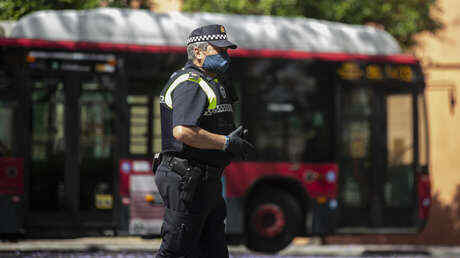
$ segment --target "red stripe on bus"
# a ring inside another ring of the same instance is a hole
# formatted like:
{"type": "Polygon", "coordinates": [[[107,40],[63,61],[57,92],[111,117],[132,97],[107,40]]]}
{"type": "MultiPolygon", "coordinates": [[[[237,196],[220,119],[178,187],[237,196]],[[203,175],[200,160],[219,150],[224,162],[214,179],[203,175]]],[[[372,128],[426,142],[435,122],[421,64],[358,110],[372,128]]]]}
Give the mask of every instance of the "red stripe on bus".
{"type": "Polygon", "coordinates": [[[277,180],[286,179],[294,180],[301,184],[306,190],[311,198],[321,197],[336,198],[338,193],[338,176],[339,172],[338,165],[334,163],[315,164],[311,163],[268,162],[232,162],[225,170],[225,198],[235,198],[245,196],[249,189],[260,180],[277,178],[277,180]],[[327,173],[333,173],[333,181],[327,181],[327,173]]]}
{"type": "Polygon", "coordinates": [[[159,53],[163,52],[167,53],[172,52],[186,52],[185,47],[173,46],[156,46],[127,44],[115,43],[107,43],[85,42],[63,41],[53,41],[37,39],[0,39],[0,46],[4,46],[34,48],[57,48],[59,49],[76,51],[83,50],[92,50],[115,51],[140,52],[146,52],[159,53]]]}
{"type": "MultiPolygon", "coordinates": [[[[142,45],[115,43],[78,42],[70,41],[53,41],[37,39],[0,39],[0,46],[13,46],[31,48],[56,48],[75,51],[82,50],[122,51],[131,52],[166,53],[186,53],[186,48],[182,46],[164,46],[142,45]]],[[[244,49],[229,50],[230,56],[243,57],[281,58],[294,59],[318,59],[334,61],[361,60],[376,62],[406,63],[413,64],[418,63],[418,60],[413,56],[404,54],[384,55],[370,55],[360,54],[338,53],[315,53],[302,51],[292,50],[256,49],[258,50],[244,49]]]]}

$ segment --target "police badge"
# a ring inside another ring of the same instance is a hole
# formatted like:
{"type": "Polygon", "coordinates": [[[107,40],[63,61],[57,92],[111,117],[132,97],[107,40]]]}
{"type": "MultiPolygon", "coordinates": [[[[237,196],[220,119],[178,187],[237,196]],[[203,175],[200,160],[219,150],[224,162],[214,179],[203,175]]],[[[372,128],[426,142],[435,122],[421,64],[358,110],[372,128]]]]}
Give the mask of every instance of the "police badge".
{"type": "Polygon", "coordinates": [[[227,96],[225,89],[221,84],[219,89],[220,91],[220,92],[224,99],[228,97],[227,96]]]}

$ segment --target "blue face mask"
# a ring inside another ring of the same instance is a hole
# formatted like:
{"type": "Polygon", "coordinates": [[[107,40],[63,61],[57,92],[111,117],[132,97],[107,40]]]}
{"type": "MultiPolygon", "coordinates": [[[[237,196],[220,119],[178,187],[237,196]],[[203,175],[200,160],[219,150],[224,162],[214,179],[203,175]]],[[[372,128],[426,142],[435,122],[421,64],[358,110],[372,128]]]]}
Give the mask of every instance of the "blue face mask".
{"type": "Polygon", "coordinates": [[[213,72],[220,74],[224,73],[228,68],[230,63],[230,59],[228,54],[226,53],[221,53],[223,54],[218,54],[206,56],[202,68],[208,71],[213,72]]]}

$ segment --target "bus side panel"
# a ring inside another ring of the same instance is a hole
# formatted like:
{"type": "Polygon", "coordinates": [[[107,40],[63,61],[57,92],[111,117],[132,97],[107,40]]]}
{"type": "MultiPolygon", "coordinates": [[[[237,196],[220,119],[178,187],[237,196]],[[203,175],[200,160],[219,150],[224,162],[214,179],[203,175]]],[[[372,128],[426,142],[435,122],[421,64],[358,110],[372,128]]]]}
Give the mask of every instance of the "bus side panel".
{"type": "Polygon", "coordinates": [[[326,197],[327,198],[336,198],[338,191],[337,179],[338,177],[338,166],[335,164],[316,164],[302,163],[298,164],[281,162],[277,163],[261,162],[233,162],[225,169],[225,195],[227,198],[242,197],[246,194],[251,185],[256,181],[265,176],[278,175],[295,178],[301,182],[306,189],[310,198],[326,197]]]}
{"type": "MultiPolygon", "coordinates": [[[[291,178],[297,181],[301,182],[307,193],[310,200],[300,200],[306,202],[311,201],[308,213],[311,214],[310,218],[307,222],[306,234],[325,234],[330,231],[331,227],[330,219],[333,219],[337,206],[337,200],[338,186],[337,182],[338,174],[338,166],[335,164],[314,164],[302,163],[298,164],[290,163],[234,162],[226,168],[224,180],[224,197],[227,202],[227,215],[226,232],[229,234],[240,234],[244,233],[245,227],[245,202],[252,187],[258,183],[274,176],[282,178],[291,178]]],[[[279,188],[283,188],[283,184],[280,184],[279,188]]]]}
{"type": "Polygon", "coordinates": [[[134,160],[122,159],[120,162],[120,193],[122,205],[122,222],[121,220],[122,230],[129,230],[128,234],[135,235],[159,235],[165,210],[163,206],[163,202],[154,181],[154,176],[150,161],[146,160],[134,160]]]}
{"type": "Polygon", "coordinates": [[[9,234],[19,234],[22,226],[22,210],[24,195],[23,158],[0,158],[0,231],[0,235],[9,234]]]}

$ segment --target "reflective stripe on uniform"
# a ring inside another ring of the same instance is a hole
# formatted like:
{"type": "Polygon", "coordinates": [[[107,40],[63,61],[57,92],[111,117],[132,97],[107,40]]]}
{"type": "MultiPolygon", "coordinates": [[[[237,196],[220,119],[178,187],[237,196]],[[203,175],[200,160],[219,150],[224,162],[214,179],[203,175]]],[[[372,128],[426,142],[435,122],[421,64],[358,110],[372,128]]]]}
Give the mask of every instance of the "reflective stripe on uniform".
{"type": "Polygon", "coordinates": [[[188,72],[187,74],[180,75],[177,79],[176,78],[173,82],[168,88],[165,94],[165,101],[166,105],[172,109],[172,99],[171,95],[174,89],[181,83],[187,80],[189,76],[188,72]]]}
{"type": "Polygon", "coordinates": [[[214,92],[210,86],[201,78],[199,78],[199,84],[200,86],[206,94],[208,98],[209,105],[208,106],[208,110],[211,110],[216,108],[217,104],[217,98],[214,92]]]}
{"type": "MultiPolygon", "coordinates": [[[[213,109],[215,109],[217,105],[217,98],[214,92],[210,86],[203,79],[199,78],[198,83],[200,87],[205,93],[207,96],[209,105],[208,106],[208,110],[213,109]]],[[[174,80],[168,88],[165,94],[165,102],[168,107],[172,109],[172,93],[177,86],[181,83],[189,79],[189,75],[188,73],[180,76],[174,80]]],[[[195,82],[197,82],[194,80],[190,80],[195,82]]]]}

